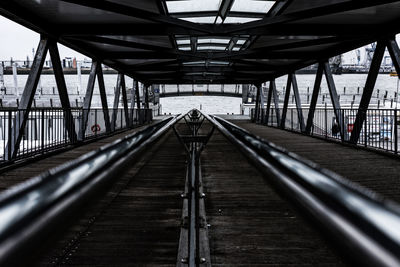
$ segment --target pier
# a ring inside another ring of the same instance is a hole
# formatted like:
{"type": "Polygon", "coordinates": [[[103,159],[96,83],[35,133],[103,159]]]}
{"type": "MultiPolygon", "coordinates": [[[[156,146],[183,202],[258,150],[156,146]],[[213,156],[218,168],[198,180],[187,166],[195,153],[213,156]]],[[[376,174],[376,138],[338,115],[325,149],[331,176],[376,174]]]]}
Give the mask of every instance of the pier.
{"type": "Polygon", "coordinates": [[[189,0],[136,1],[80,0],[23,1],[12,0],[0,2],[0,14],[40,34],[40,39],[33,60],[22,65],[27,76],[23,86],[18,84],[17,63],[0,69],[0,266],[219,266],[400,266],[400,176],[398,91],[377,84],[383,68],[387,72],[387,60],[391,59],[393,70],[400,74],[400,50],[396,37],[400,32],[400,1],[318,1],[286,0],[274,1],[232,0],[196,2],[189,0]],[[197,106],[175,114],[165,114],[160,100],[202,96],[238,98],[241,103],[238,115],[229,109],[223,114],[210,114],[197,106]],[[368,72],[362,85],[355,86],[339,82],[337,76],[339,55],[371,44],[364,70],[368,72]],[[80,62],[63,62],[58,47],[60,43],[91,59],[86,67],[80,62]],[[313,83],[301,83],[299,76],[312,69],[313,83]],[[54,86],[42,86],[43,74],[54,76],[54,86]],[[78,84],[71,82],[67,72],[76,67],[78,84]],[[4,86],[4,74],[13,87],[4,86]],[[81,77],[83,69],[86,74],[84,85],[81,77]]]}

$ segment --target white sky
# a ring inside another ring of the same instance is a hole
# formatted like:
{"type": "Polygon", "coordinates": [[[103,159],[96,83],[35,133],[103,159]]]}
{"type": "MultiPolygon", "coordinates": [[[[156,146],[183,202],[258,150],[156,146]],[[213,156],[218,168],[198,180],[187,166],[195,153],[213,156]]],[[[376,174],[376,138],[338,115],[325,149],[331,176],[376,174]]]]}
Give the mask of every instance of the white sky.
{"type": "MultiPolygon", "coordinates": [[[[32,49],[37,49],[38,44],[40,36],[39,34],[6,18],[0,15],[0,60],[10,60],[11,56],[15,60],[26,60],[27,55],[32,61],[32,49]]],[[[58,46],[61,58],[68,57],[75,57],[83,60],[85,56],[66,47],[59,44],[58,46]]]]}
{"type": "MultiPolygon", "coordinates": [[[[28,29],[4,17],[0,16],[0,61],[10,60],[11,56],[15,60],[26,60],[27,55],[32,60],[32,51],[33,47],[36,51],[39,39],[39,34],[28,29]]],[[[60,54],[61,58],[70,57],[75,57],[79,60],[83,60],[85,56],[66,47],[59,44],[60,54]]],[[[344,63],[348,63],[350,64],[356,62],[356,54],[353,52],[349,52],[344,55],[344,63]]],[[[398,43],[400,43],[400,33],[396,37],[398,43]]],[[[361,51],[361,62],[363,59],[363,51],[361,51]]]]}

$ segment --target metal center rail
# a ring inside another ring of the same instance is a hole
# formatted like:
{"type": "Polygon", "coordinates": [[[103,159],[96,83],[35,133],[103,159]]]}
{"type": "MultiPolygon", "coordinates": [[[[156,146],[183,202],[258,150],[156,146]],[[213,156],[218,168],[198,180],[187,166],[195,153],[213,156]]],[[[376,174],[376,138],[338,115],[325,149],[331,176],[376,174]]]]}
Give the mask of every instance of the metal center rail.
{"type": "Polygon", "coordinates": [[[0,266],[20,266],[27,263],[43,241],[43,237],[51,235],[59,229],[64,222],[84,205],[85,201],[89,200],[95,196],[104,192],[111,183],[130,165],[133,159],[160,138],[173,125],[184,116],[180,116],[168,118],[147,128],[85,155],[75,160],[60,166],[30,180],[5,192],[0,195],[0,266]]]}
{"type": "Polygon", "coordinates": [[[245,130],[219,117],[203,114],[207,119],[211,123],[241,151],[261,172],[272,186],[285,198],[290,199],[302,213],[322,230],[323,234],[344,254],[345,258],[362,266],[400,266],[400,207],[395,203],[383,199],[373,192],[356,185],[337,175],[297,156],[253,135],[245,130]]]}

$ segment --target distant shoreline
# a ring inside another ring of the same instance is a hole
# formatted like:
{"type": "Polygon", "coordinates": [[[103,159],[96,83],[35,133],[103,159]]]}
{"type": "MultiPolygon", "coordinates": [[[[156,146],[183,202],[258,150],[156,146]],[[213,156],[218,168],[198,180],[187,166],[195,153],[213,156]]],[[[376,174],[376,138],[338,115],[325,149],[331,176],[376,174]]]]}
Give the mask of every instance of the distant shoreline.
{"type": "MultiPolygon", "coordinates": [[[[63,73],[69,75],[77,75],[77,69],[71,68],[65,68],[67,69],[63,69],[63,73]]],[[[29,74],[30,70],[31,69],[17,69],[18,76],[19,75],[25,75],[29,74]]],[[[44,75],[50,75],[54,74],[53,70],[51,69],[43,69],[41,74],[44,75]]],[[[103,73],[106,74],[117,74],[119,73],[115,70],[111,69],[103,69],[103,73]]],[[[81,69],[81,73],[85,75],[88,74],[90,74],[90,70],[88,67],[87,69],[85,68],[86,69],[81,69]]],[[[4,71],[4,75],[11,75],[13,74],[12,70],[9,69],[5,69],[4,71]]]]}
{"type": "MultiPolygon", "coordinates": [[[[67,69],[63,69],[63,73],[69,75],[77,75],[77,69],[69,68],[65,68],[67,69]]],[[[300,70],[295,72],[297,75],[308,74],[316,74],[316,70],[300,70]]],[[[364,71],[360,72],[352,71],[347,71],[343,70],[341,74],[336,74],[338,75],[353,74],[368,74],[368,72],[364,71]]],[[[31,69],[17,69],[17,73],[20,75],[25,75],[29,74],[30,70],[31,69]]],[[[42,75],[53,75],[54,73],[52,69],[43,69],[42,71],[42,75]]],[[[111,69],[103,69],[103,73],[106,74],[117,74],[119,73],[115,70],[111,69]]],[[[90,70],[89,68],[81,69],[81,74],[86,75],[90,74],[90,70]]],[[[4,75],[13,75],[12,70],[8,69],[4,69],[4,75]]],[[[378,73],[381,74],[389,74],[390,72],[391,71],[386,71],[382,72],[382,71],[378,73]]]]}

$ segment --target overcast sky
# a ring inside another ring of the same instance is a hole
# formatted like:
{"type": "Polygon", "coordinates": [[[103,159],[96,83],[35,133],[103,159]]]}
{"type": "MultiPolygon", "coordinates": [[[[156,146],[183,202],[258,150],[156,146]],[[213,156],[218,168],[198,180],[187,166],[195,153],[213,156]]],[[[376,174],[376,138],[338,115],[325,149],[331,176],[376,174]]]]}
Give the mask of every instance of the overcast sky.
{"type": "MultiPolygon", "coordinates": [[[[32,49],[37,49],[38,43],[40,38],[39,34],[4,17],[0,16],[0,60],[10,60],[11,56],[15,60],[26,60],[27,55],[32,60],[32,49]]],[[[58,46],[60,51],[61,58],[68,57],[75,57],[78,59],[85,59],[84,55],[76,52],[66,47],[59,44],[58,46]]]]}
{"type": "MultiPolygon", "coordinates": [[[[39,39],[39,34],[28,29],[20,25],[1,16],[0,17],[0,60],[10,60],[11,56],[15,60],[26,60],[27,55],[31,59],[33,58],[32,53],[33,47],[36,51],[39,39]]],[[[85,56],[70,49],[64,46],[59,45],[60,54],[61,58],[68,57],[75,57],[80,60],[84,60],[85,56]]],[[[356,63],[355,57],[356,57],[354,52],[349,52],[344,55],[344,63],[356,63]]],[[[397,37],[397,42],[400,43],[400,33],[397,37]]],[[[363,58],[363,51],[361,55],[363,58]]]]}

